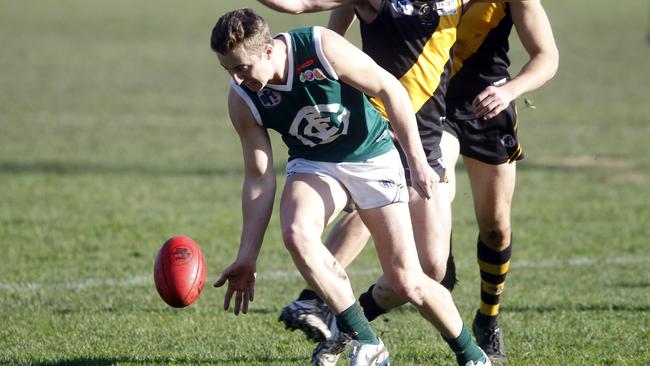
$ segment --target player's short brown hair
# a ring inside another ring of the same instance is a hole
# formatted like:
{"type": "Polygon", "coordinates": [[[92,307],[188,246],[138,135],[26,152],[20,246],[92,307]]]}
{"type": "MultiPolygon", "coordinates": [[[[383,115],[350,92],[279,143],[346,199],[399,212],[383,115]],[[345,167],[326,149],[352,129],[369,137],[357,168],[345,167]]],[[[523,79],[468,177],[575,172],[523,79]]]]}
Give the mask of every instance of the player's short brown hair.
{"type": "Polygon", "coordinates": [[[220,17],[212,31],[211,38],[211,46],[212,50],[220,54],[225,54],[232,50],[241,44],[248,50],[262,49],[265,44],[272,44],[272,39],[268,24],[264,19],[249,8],[241,8],[243,9],[234,10],[227,13],[220,17]]]}

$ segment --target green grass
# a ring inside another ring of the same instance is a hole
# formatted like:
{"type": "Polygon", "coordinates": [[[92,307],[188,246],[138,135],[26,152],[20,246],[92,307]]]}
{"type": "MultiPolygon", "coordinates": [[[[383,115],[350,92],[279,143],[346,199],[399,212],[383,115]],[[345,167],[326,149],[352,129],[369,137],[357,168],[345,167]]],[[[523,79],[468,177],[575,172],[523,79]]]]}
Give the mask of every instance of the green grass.
{"type": "MultiPolygon", "coordinates": [[[[239,143],[225,112],[226,77],[208,47],[210,27],[229,5],[221,1],[194,1],[191,5],[174,1],[0,1],[0,32],[0,249],[0,365],[130,365],[153,364],[190,365],[307,365],[313,345],[297,333],[286,332],[275,320],[281,308],[293,298],[303,285],[281,243],[277,215],[273,216],[259,262],[256,298],[249,315],[237,317],[221,309],[224,290],[207,288],[193,306],[180,310],[171,309],[160,300],[153,285],[153,259],[159,247],[170,236],[181,233],[192,236],[205,250],[209,283],[235,258],[241,224],[239,196],[242,172],[239,143]]],[[[573,2],[545,0],[561,53],[561,66],[553,82],[528,96],[536,102],[536,110],[520,108],[521,136],[527,157],[520,165],[513,219],[515,246],[513,265],[502,303],[502,317],[511,365],[638,365],[650,362],[650,195],[650,121],[650,45],[646,43],[647,2],[639,1],[612,6],[608,1],[573,2]]],[[[450,350],[408,305],[378,320],[376,327],[391,350],[395,365],[453,365],[450,350]]],[[[474,245],[476,233],[468,185],[461,165],[457,198],[454,208],[455,250],[461,283],[453,296],[465,320],[469,322],[478,303],[478,279],[474,245]]],[[[237,5],[254,7],[269,18],[275,33],[300,25],[325,23],[324,14],[293,16],[275,14],[250,0],[237,5]]],[[[371,246],[349,269],[356,292],[363,291],[378,275],[378,266],[371,246]]],[[[513,72],[522,66],[525,54],[513,37],[513,72]]],[[[277,171],[281,182],[285,154],[275,137],[277,171]]]]}

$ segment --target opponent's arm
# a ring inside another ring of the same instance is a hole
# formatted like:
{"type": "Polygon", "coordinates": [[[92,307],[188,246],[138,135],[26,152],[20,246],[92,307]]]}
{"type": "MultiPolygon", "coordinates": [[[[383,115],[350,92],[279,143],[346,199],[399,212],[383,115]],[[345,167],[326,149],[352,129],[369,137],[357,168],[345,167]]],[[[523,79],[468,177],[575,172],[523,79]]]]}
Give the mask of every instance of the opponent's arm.
{"type": "Polygon", "coordinates": [[[351,26],[356,18],[355,14],[355,10],[353,5],[345,5],[331,11],[328,23],[328,28],[334,31],[342,36],[344,36],[351,26]]]}
{"type": "Polygon", "coordinates": [[[506,108],[510,102],[523,94],[538,88],[552,78],[557,70],[559,61],[559,53],[554,38],[549,20],[543,7],[539,0],[529,0],[527,1],[514,1],[510,3],[513,22],[521,41],[529,56],[529,60],[515,77],[505,84],[499,87],[491,86],[482,91],[474,100],[475,110],[478,116],[483,116],[484,119],[489,119],[495,116],[506,108]]]}
{"type": "Polygon", "coordinates": [[[323,52],[342,82],[354,87],[367,95],[379,98],[383,101],[394,132],[405,153],[411,172],[411,180],[414,188],[425,198],[429,198],[433,191],[433,187],[439,178],[428,164],[419,136],[414,112],[407,92],[396,78],[380,67],[367,55],[336,33],[320,27],[323,52]]]}
{"type": "Polygon", "coordinates": [[[228,280],[228,287],[224,300],[224,309],[228,309],[232,296],[235,295],[235,316],[241,311],[247,314],[249,301],[253,301],[256,270],[256,261],[260,251],[264,236],[272,211],[276,186],[275,174],[272,167],[272,150],[269,136],[266,130],[256,122],[249,108],[239,95],[232,88],[229,94],[228,103],[230,118],[232,123],[240,138],[244,161],[244,179],[242,191],[242,202],[243,226],[239,249],[236,259],[223,273],[213,286],[220,287],[228,280]]]}
{"type": "Polygon", "coordinates": [[[258,0],[259,2],[268,7],[277,11],[297,14],[305,12],[314,12],[334,9],[343,5],[359,2],[359,0],[258,0]]]}

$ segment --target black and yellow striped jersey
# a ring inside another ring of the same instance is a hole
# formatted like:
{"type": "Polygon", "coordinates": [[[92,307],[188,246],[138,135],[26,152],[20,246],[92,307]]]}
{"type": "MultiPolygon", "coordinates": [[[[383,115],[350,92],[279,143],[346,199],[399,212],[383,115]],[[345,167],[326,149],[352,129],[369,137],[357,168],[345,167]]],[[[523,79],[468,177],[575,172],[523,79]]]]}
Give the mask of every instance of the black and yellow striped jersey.
{"type": "MultiPolygon", "coordinates": [[[[452,69],[451,59],[456,38],[456,30],[462,14],[462,0],[426,1],[393,0],[383,0],[376,19],[369,23],[360,22],[363,51],[369,55],[382,67],[398,78],[409,94],[420,127],[439,128],[440,118],[445,116],[445,104],[444,97],[452,69]]],[[[372,103],[386,116],[385,109],[381,101],[373,99],[372,103]]]]}
{"type": "Polygon", "coordinates": [[[509,4],[505,3],[474,3],[463,15],[459,25],[453,63],[453,74],[447,92],[447,113],[449,117],[461,119],[473,118],[472,100],[484,89],[490,85],[501,85],[511,78],[508,69],[510,62],[508,55],[509,47],[508,39],[513,25],[509,4]]]}

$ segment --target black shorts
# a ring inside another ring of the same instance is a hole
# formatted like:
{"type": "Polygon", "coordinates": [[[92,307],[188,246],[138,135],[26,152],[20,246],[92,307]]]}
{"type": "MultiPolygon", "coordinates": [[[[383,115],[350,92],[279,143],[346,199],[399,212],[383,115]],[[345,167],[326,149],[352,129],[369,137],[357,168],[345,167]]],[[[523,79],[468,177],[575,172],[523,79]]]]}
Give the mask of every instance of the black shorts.
{"type": "MultiPolygon", "coordinates": [[[[440,178],[440,182],[446,182],[448,181],[444,164],[442,158],[440,143],[442,135],[442,124],[437,128],[420,128],[419,134],[428,163],[440,178]]],[[[410,171],[405,155],[401,147],[397,141],[394,142],[400,155],[401,161],[404,168],[406,181],[408,186],[411,186],[410,171]]]]}
{"type": "Polygon", "coordinates": [[[476,119],[446,119],[443,123],[444,130],[452,134],[458,139],[460,146],[460,154],[467,157],[478,160],[484,163],[495,165],[523,159],[523,151],[517,139],[517,129],[518,125],[516,108],[514,102],[498,115],[490,120],[476,119]]]}

